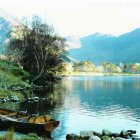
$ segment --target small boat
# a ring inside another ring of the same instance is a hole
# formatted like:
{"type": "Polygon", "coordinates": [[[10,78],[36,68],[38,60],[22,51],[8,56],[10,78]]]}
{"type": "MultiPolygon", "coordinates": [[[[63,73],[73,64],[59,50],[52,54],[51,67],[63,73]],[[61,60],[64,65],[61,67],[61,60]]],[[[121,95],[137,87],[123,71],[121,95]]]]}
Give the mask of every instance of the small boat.
{"type": "Polygon", "coordinates": [[[0,108],[0,130],[8,130],[6,129],[12,128],[17,132],[21,132],[26,134],[29,133],[35,133],[39,135],[40,136],[44,136],[50,138],[51,138],[51,132],[58,126],[60,122],[50,118],[50,116],[48,115],[39,116],[35,117],[29,116],[24,113],[20,112],[16,112],[9,110],[0,108]]]}

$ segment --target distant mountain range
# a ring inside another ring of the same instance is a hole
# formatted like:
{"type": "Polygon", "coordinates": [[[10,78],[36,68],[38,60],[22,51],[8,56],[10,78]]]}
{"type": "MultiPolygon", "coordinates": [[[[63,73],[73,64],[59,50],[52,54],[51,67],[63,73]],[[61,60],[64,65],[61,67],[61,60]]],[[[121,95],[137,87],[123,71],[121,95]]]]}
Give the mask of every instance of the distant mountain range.
{"type": "Polygon", "coordinates": [[[8,21],[6,20],[2,17],[0,17],[0,43],[1,45],[4,44],[8,37],[8,33],[11,31],[11,27],[8,21]]]}
{"type": "Polygon", "coordinates": [[[7,45],[8,39],[9,34],[11,30],[11,26],[7,20],[2,17],[0,17],[0,54],[4,54],[2,53],[4,52],[7,45]]]}
{"type": "Polygon", "coordinates": [[[79,48],[69,50],[69,56],[73,58],[80,61],[88,60],[91,61],[96,64],[99,64],[106,61],[111,62],[116,64],[123,63],[136,63],[140,62],[140,28],[138,28],[132,31],[121,35],[117,37],[116,36],[108,35],[105,34],[105,35],[98,33],[81,38],[80,39],[81,43],[81,47],[79,48]]]}
{"type": "Polygon", "coordinates": [[[21,24],[20,23],[18,19],[6,12],[1,9],[0,10],[0,53],[2,53],[4,51],[5,47],[4,47],[6,44],[8,40],[9,34],[13,28],[14,27],[17,25],[21,24]]]}
{"type": "MultiPolygon", "coordinates": [[[[105,35],[98,33],[84,37],[80,38],[81,46],[79,49],[79,42],[76,37],[76,39],[74,39],[76,43],[76,44],[73,45],[77,48],[69,50],[69,55],[68,59],[72,61],[83,61],[87,60],[91,61],[96,64],[99,64],[106,61],[111,62],[116,64],[123,63],[136,63],[140,62],[140,28],[138,28],[128,33],[118,36],[118,37],[110,35],[105,34],[105,35]],[[76,45],[77,43],[77,47],[76,45]]],[[[6,41],[8,38],[8,34],[12,29],[15,25],[19,25],[21,23],[16,18],[10,15],[4,11],[2,10],[0,10],[0,52],[2,51],[6,41]]]]}

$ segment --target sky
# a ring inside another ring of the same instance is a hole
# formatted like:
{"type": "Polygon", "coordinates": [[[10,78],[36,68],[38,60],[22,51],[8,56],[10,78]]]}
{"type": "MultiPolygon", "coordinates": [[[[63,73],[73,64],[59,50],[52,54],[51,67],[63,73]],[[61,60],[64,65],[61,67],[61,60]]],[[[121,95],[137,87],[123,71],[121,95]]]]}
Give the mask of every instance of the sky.
{"type": "Polygon", "coordinates": [[[56,29],[56,31],[62,35],[63,36],[69,36],[73,35],[78,36],[84,36],[98,32],[105,34],[119,35],[130,31],[140,27],[140,0],[0,0],[0,9],[2,9],[14,16],[21,19],[21,18],[26,17],[30,17],[33,15],[38,15],[40,16],[49,23],[53,24],[56,29]]]}

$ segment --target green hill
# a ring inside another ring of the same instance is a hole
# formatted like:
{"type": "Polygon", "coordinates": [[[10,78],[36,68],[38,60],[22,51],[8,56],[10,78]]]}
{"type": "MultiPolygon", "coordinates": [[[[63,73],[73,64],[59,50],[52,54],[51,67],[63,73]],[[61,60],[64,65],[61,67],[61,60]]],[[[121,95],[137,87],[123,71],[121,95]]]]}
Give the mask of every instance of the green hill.
{"type": "Polygon", "coordinates": [[[13,63],[11,63],[5,60],[0,60],[0,98],[3,97],[12,96],[10,95],[15,95],[19,96],[23,98],[23,96],[24,95],[20,94],[20,89],[22,88],[26,88],[30,87],[30,86],[27,81],[28,81],[28,80],[30,76],[30,75],[17,65],[13,63]]]}

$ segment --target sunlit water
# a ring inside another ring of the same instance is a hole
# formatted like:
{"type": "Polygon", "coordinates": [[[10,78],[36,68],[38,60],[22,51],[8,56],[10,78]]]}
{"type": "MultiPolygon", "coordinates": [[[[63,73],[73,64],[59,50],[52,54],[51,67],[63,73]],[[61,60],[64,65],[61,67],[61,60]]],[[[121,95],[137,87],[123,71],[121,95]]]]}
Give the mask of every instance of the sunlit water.
{"type": "Polygon", "coordinates": [[[48,103],[47,102],[31,103],[30,104],[24,103],[19,106],[14,105],[14,109],[16,106],[16,110],[25,110],[26,107],[28,111],[33,111],[41,113],[39,114],[44,114],[49,113],[54,119],[60,120],[60,126],[54,131],[52,135],[55,140],[65,140],[66,134],[70,133],[74,133],[78,134],[82,130],[93,130],[101,132],[105,128],[110,130],[114,132],[119,132],[122,130],[127,130],[129,129],[136,130],[138,135],[140,135],[140,77],[132,76],[133,77],[119,76],[98,76],[90,77],[69,77],[64,79],[61,84],[57,86],[55,91],[53,92],[51,96],[54,99],[48,103]]]}

